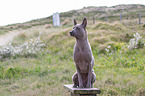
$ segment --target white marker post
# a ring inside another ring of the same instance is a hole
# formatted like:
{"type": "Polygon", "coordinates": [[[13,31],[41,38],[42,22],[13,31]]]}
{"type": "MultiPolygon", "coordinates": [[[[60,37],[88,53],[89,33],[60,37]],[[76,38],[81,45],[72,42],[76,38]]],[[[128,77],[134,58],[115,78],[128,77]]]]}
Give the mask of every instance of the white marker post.
{"type": "Polygon", "coordinates": [[[53,16],[53,26],[60,26],[60,17],[58,12],[56,13],[54,13],[53,16]]]}

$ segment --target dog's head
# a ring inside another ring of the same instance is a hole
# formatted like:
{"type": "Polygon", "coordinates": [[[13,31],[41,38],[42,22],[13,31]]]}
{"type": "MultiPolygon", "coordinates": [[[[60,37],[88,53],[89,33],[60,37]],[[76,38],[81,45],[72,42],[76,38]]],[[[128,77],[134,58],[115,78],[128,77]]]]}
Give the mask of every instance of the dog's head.
{"type": "Polygon", "coordinates": [[[70,35],[76,38],[77,39],[86,39],[87,35],[86,30],[87,21],[86,16],[83,20],[82,24],[77,24],[77,22],[74,18],[74,26],[72,31],[70,31],[70,35]]]}

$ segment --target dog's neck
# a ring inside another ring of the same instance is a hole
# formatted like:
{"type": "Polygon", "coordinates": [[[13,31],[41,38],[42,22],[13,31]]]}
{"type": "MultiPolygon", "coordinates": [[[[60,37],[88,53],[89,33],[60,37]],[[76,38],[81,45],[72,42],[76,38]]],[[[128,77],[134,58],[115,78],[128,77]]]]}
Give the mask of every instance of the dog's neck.
{"type": "Polygon", "coordinates": [[[85,34],[85,36],[83,37],[76,37],[76,40],[79,41],[88,41],[87,34],[86,28],[85,30],[84,28],[85,34]]]}
{"type": "Polygon", "coordinates": [[[76,45],[79,51],[83,51],[84,49],[88,49],[89,47],[89,43],[87,38],[83,39],[76,39],[77,43],[76,41],[76,45]]]}

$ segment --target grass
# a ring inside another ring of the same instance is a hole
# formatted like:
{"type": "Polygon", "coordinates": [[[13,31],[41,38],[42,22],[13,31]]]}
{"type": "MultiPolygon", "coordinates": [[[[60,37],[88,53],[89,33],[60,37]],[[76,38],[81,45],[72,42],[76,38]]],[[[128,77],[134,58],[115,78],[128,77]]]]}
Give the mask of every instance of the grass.
{"type": "MultiPolygon", "coordinates": [[[[28,96],[33,96],[31,95],[40,96],[69,96],[69,93],[63,87],[64,84],[68,84],[72,83],[71,77],[75,72],[75,65],[73,61],[73,47],[75,43],[75,39],[69,36],[69,31],[73,29],[69,27],[56,27],[46,28],[42,26],[38,26],[40,27],[35,27],[23,30],[21,30],[21,34],[15,38],[12,44],[15,45],[23,43],[27,40],[37,38],[40,31],[41,33],[40,39],[44,42],[46,46],[42,52],[42,55],[38,55],[37,57],[20,57],[14,58],[10,57],[0,62],[0,95],[3,96],[10,95],[19,96],[23,95],[28,96]]],[[[139,32],[144,39],[145,35],[143,25],[127,26],[124,24],[118,22],[114,23],[108,23],[100,22],[93,25],[87,26],[88,36],[92,49],[95,60],[94,70],[96,74],[96,81],[93,86],[101,89],[102,93],[97,96],[104,96],[108,95],[111,96],[115,95],[124,96],[145,96],[145,86],[144,82],[145,78],[145,52],[145,48],[136,49],[130,50],[126,48],[125,49],[121,48],[126,45],[133,36],[134,33],[139,32]],[[109,45],[112,48],[110,52],[106,52],[105,48],[108,48],[109,45]]]]}

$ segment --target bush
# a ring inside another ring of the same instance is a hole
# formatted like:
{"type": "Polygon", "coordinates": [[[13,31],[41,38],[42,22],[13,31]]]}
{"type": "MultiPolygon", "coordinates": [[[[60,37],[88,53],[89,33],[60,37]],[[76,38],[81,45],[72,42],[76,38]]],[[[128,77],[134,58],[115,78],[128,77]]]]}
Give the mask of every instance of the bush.
{"type": "Polygon", "coordinates": [[[145,44],[145,39],[142,38],[139,33],[135,33],[137,34],[134,34],[134,38],[132,39],[130,39],[128,47],[128,49],[132,49],[139,48],[143,48],[145,44]]]}
{"type": "Polygon", "coordinates": [[[14,47],[11,43],[6,46],[2,47],[1,46],[0,53],[0,60],[4,59],[5,58],[13,56],[13,57],[20,56],[28,57],[29,56],[36,56],[38,53],[41,54],[41,49],[43,52],[43,49],[42,49],[45,45],[46,44],[42,43],[42,40],[41,42],[39,35],[38,38],[34,39],[32,39],[29,41],[28,41],[25,43],[21,45],[15,46],[14,47]]]}

